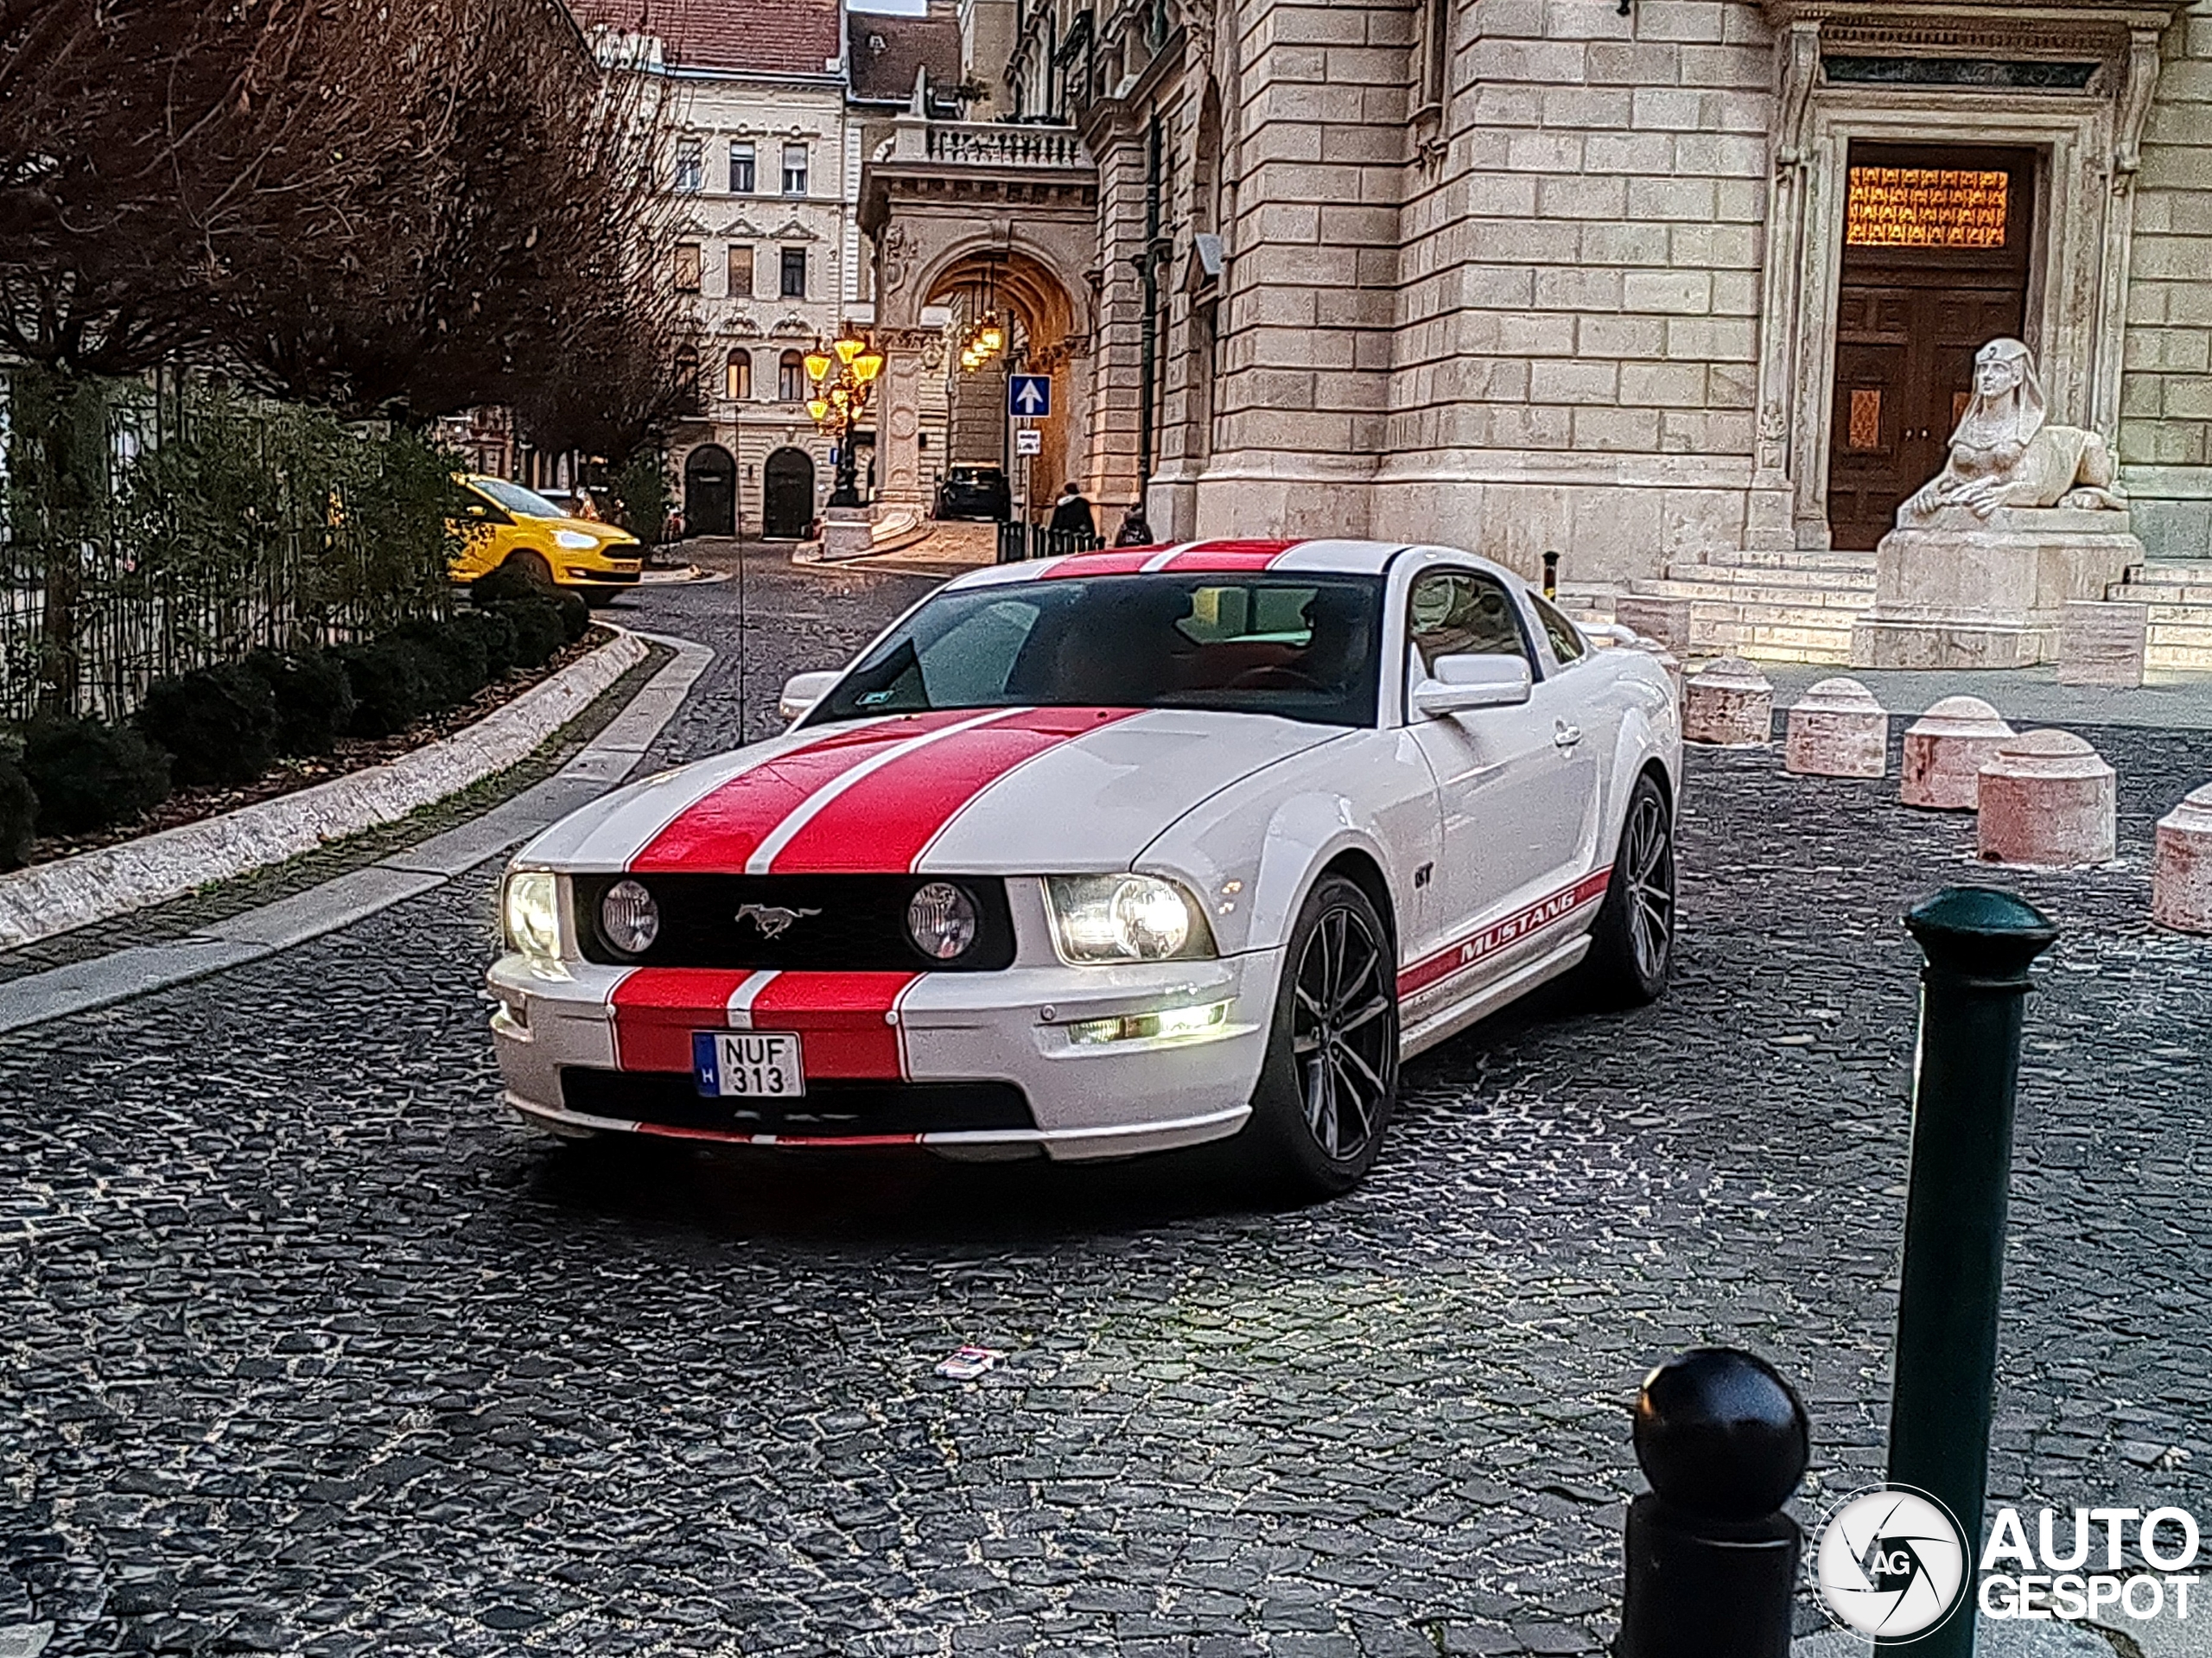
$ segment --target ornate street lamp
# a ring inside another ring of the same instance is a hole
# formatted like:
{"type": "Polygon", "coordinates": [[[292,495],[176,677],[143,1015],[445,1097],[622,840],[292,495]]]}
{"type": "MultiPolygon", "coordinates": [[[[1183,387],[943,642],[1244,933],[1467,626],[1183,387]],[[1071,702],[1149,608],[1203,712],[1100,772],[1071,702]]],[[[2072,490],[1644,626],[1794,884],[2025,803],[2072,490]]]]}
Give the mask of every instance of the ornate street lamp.
{"type": "Polygon", "coordinates": [[[812,389],[804,407],[819,430],[832,439],[837,452],[836,486],[826,505],[832,507],[858,507],[861,504],[857,489],[856,459],[851,437],[868,406],[885,360],[883,353],[862,334],[846,324],[836,340],[825,346],[819,340],[802,359],[812,389]]]}

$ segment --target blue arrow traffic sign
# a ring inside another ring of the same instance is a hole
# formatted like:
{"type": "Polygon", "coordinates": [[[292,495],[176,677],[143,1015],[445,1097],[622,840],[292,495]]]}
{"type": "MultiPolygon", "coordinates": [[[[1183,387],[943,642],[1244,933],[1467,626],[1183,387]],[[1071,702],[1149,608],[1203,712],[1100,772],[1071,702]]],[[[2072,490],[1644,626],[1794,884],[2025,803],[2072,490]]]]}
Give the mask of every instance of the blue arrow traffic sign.
{"type": "Polygon", "coordinates": [[[1008,412],[1014,416],[1028,418],[1050,417],[1052,399],[1052,382],[1050,375],[1014,373],[1008,378],[1008,412]]]}

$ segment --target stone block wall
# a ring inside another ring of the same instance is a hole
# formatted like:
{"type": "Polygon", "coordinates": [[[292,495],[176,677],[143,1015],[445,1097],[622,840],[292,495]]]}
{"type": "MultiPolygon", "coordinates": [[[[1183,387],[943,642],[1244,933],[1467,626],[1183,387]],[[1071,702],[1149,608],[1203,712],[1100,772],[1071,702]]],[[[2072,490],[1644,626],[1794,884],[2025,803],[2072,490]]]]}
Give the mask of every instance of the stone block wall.
{"type": "Polygon", "coordinates": [[[2120,438],[2129,486],[2139,501],[2136,527],[2153,556],[2212,559],[2212,0],[2196,0],[2166,34],[2158,93],[2145,129],[2135,205],[2120,438]]]}
{"type": "Polygon", "coordinates": [[[1430,157],[1408,169],[1396,371],[1386,441],[1397,457],[1384,471],[1373,507],[1377,530],[1466,543],[1534,572],[1544,548],[1560,549],[1579,575],[1604,579],[1655,574],[1664,559],[1739,547],[1752,453],[1758,299],[1774,71],[1771,37],[1754,0],[1641,0],[1630,18],[1605,0],[1461,0],[1444,124],[1430,157]]]}

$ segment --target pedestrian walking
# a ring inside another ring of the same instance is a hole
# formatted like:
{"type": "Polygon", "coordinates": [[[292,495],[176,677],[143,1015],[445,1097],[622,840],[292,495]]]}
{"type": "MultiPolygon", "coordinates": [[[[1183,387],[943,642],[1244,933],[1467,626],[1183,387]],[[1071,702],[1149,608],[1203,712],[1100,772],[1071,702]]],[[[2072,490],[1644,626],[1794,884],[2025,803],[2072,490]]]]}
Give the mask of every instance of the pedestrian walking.
{"type": "Polygon", "coordinates": [[[1084,497],[1076,483],[1071,480],[1064,485],[1050,520],[1049,528],[1052,532],[1074,533],[1088,538],[1096,538],[1096,528],[1091,504],[1084,497]]]}

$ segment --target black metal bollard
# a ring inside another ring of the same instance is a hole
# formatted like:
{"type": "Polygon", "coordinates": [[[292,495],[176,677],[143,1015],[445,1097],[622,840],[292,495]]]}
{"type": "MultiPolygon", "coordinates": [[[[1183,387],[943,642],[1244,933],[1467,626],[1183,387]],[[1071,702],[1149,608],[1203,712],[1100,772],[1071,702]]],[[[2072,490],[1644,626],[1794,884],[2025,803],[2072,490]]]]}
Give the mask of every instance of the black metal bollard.
{"type": "Polygon", "coordinates": [[[1555,600],[1557,595],[1557,580],[1560,555],[1555,550],[1545,550],[1541,556],[1543,569],[1542,589],[1545,598],[1555,600]]]}
{"type": "MultiPolygon", "coordinates": [[[[2031,964],[2056,939],[2056,929],[2039,911],[2014,895],[1991,888],[1948,888],[1910,912],[1904,921],[1925,954],[1888,1465],[1890,1483],[1911,1486],[1940,1500],[1963,1529],[1969,1564],[1980,1557],[2023,1013],[2031,964]]],[[[1910,1647],[1917,1658],[1972,1658],[1976,1621],[1970,1611],[1909,1642],[1877,1642],[1878,1650],[1910,1647]]]]}
{"type": "Polygon", "coordinates": [[[1802,1404],[1775,1369],[1751,1354],[1717,1347],[1682,1352],[1650,1373],[1639,1390],[1633,1437],[1638,1461],[1653,1490],[1631,1502],[1625,1527],[1626,1579],[1622,1629],[1615,1658],[1789,1658],[1792,1603],[1803,1539],[1796,1522],[1780,1511],[1803,1477],[1809,1457],[1809,1426],[1802,1404]]]}

